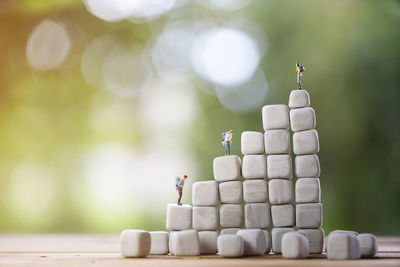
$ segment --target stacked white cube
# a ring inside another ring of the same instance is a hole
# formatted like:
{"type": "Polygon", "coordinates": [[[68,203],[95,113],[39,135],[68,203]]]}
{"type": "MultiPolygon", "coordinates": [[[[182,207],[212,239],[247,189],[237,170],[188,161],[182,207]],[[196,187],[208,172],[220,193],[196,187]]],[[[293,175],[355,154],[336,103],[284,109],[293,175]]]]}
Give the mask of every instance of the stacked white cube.
{"type": "Polygon", "coordinates": [[[241,150],[243,155],[242,174],[245,179],[243,183],[243,197],[245,204],[244,210],[245,220],[245,228],[250,229],[262,229],[266,240],[266,246],[265,253],[270,253],[270,232],[266,229],[271,225],[270,208],[267,202],[268,198],[268,184],[266,180],[267,172],[267,160],[265,154],[264,136],[262,132],[247,131],[242,133],[241,138],[241,150]]]}
{"type": "Polygon", "coordinates": [[[295,186],[296,214],[296,225],[307,237],[309,241],[309,247],[310,253],[321,253],[323,249],[324,231],[320,228],[322,224],[322,211],[320,182],[318,177],[320,176],[320,166],[317,154],[319,151],[319,143],[318,134],[315,129],[316,125],[316,118],[314,109],[310,105],[310,98],[307,90],[293,90],[290,94],[289,100],[290,114],[290,125],[293,132],[293,152],[295,155],[295,175],[297,179],[295,186]]]}

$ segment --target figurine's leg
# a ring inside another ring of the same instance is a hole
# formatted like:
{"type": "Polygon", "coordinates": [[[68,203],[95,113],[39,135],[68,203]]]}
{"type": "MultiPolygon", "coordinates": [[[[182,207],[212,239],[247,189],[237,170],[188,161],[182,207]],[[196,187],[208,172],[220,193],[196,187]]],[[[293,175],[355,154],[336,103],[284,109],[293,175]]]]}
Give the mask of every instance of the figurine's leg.
{"type": "Polygon", "coordinates": [[[183,191],[182,188],[178,188],[178,195],[179,193],[178,203],[176,204],[181,205],[182,205],[181,200],[183,191]]]}

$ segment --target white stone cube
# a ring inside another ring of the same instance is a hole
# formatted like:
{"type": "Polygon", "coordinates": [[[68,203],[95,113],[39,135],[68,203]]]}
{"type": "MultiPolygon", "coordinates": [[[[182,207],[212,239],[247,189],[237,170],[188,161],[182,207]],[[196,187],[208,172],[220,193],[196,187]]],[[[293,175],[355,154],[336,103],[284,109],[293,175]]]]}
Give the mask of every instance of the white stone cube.
{"type": "Polygon", "coordinates": [[[329,235],[326,237],[325,246],[325,251],[327,251],[328,245],[328,240],[331,235],[335,233],[346,233],[351,234],[357,237],[360,234],[354,231],[344,230],[333,230],[335,231],[331,231],[329,235]]]}
{"type": "Polygon", "coordinates": [[[268,154],[288,154],[291,152],[290,139],[290,135],[288,130],[267,130],[264,135],[265,153],[268,154]]]}
{"type": "Polygon", "coordinates": [[[306,107],[310,106],[310,97],[307,91],[303,89],[301,90],[292,90],[289,97],[289,107],[292,108],[299,108],[306,107]]]}
{"type": "Polygon", "coordinates": [[[171,231],[169,234],[169,245],[168,243],[169,249],[169,253],[173,255],[175,254],[175,250],[173,246],[172,239],[173,241],[173,237],[172,237],[176,232],[180,232],[178,231],[171,231]]]}
{"type": "Polygon", "coordinates": [[[291,128],[293,132],[297,132],[306,130],[313,129],[316,127],[316,118],[314,109],[310,107],[306,107],[302,108],[294,109],[290,110],[290,120],[291,128]]]}
{"type": "Polygon", "coordinates": [[[173,252],[174,255],[185,256],[196,256],[200,255],[200,245],[198,232],[195,230],[185,230],[181,231],[177,231],[173,233],[170,237],[171,241],[171,245],[173,252]]]}
{"type": "Polygon", "coordinates": [[[242,132],[241,139],[241,151],[243,155],[258,154],[263,154],[264,152],[264,143],[263,134],[260,132],[248,131],[244,131],[246,132],[242,132]]]}
{"type": "Polygon", "coordinates": [[[171,231],[176,230],[186,230],[191,228],[192,220],[192,208],[190,205],[186,205],[168,204],[167,209],[166,228],[171,231]]]}
{"type": "Polygon", "coordinates": [[[320,165],[318,157],[315,153],[311,155],[306,155],[296,156],[295,159],[295,174],[297,178],[318,177],[320,176],[320,165]]]}
{"type": "Polygon", "coordinates": [[[244,255],[247,256],[257,256],[264,255],[266,250],[266,242],[265,235],[263,231],[259,229],[242,229],[237,232],[237,235],[242,236],[244,241],[244,255]]]}
{"type": "Polygon", "coordinates": [[[351,259],[357,259],[361,257],[360,243],[356,235],[346,232],[336,232],[330,234],[327,240],[327,255],[328,259],[340,260],[351,259]]]}
{"type": "Polygon", "coordinates": [[[270,209],[267,203],[249,203],[245,204],[245,224],[246,228],[250,229],[253,228],[265,228],[269,227],[271,218],[270,217],[270,209]]]}
{"type": "Polygon", "coordinates": [[[169,250],[169,233],[164,231],[152,231],[154,232],[150,232],[151,242],[151,246],[150,253],[148,254],[152,254],[161,255],[168,254],[169,250]]]}
{"type": "Polygon", "coordinates": [[[311,203],[316,202],[316,203],[320,202],[321,198],[320,182],[318,178],[299,178],[296,182],[295,188],[296,200],[297,203],[311,203]]]}
{"type": "Polygon", "coordinates": [[[266,202],[268,198],[268,184],[266,180],[262,179],[254,179],[250,180],[247,180],[243,182],[243,191],[244,201],[248,203],[251,203],[266,202]]]}
{"type": "Polygon", "coordinates": [[[281,179],[273,179],[269,181],[269,199],[271,203],[271,204],[275,205],[291,203],[292,201],[292,182],[291,180],[281,179]]]}
{"type": "Polygon", "coordinates": [[[263,127],[266,132],[266,130],[279,129],[289,129],[289,110],[287,106],[285,105],[280,104],[276,105],[267,105],[262,108],[262,113],[263,127]]]}
{"type": "Polygon", "coordinates": [[[271,235],[270,231],[266,230],[262,229],[264,230],[262,230],[265,236],[266,242],[266,249],[265,254],[268,254],[271,250],[271,235]]]}
{"type": "Polygon", "coordinates": [[[217,230],[218,226],[218,212],[217,207],[211,206],[213,207],[193,207],[193,229],[204,231],[206,231],[217,230]]]}
{"type": "Polygon", "coordinates": [[[246,155],[243,157],[242,172],[243,177],[247,179],[253,179],[266,178],[267,172],[267,162],[266,157],[263,153],[262,155],[246,155]]]}
{"type": "Polygon", "coordinates": [[[193,183],[192,190],[192,204],[195,206],[215,206],[218,202],[218,185],[216,181],[199,181],[201,182],[197,182],[193,183]]]}
{"type": "Polygon", "coordinates": [[[283,227],[294,226],[295,222],[295,219],[294,208],[292,204],[287,204],[283,205],[277,205],[271,206],[271,212],[272,222],[274,227],[283,227]]]}
{"type": "Polygon", "coordinates": [[[298,231],[301,233],[305,234],[308,240],[309,246],[309,253],[312,254],[318,254],[322,253],[324,244],[324,230],[320,228],[318,229],[299,229],[298,231]]]}
{"type": "Polygon", "coordinates": [[[200,246],[200,254],[204,255],[211,254],[216,254],[218,251],[217,245],[218,233],[217,231],[198,231],[200,246]]]}
{"type": "Polygon", "coordinates": [[[237,232],[240,228],[224,228],[226,229],[221,229],[220,235],[221,233],[221,235],[228,234],[236,234],[237,232]]]}
{"type": "Polygon", "coordinates": [[[378,247],[377,242],[375,235],[367,233],[363,233],[365,234],[360,234],[357,236],[359,241],[361,253],[362,257],[372,257],[376,255],[378,251],[378,247]]]}
{"type": "Polygon", "coordinates": [[[281,245],[282,237],[285,233],[295,231],[294,228],[272,228],[271,233],[272,248],[272,252],[277,253],[275,254],[281,253],[281,245]]]}
{"type": "Polygon", "coordinates": [[[295,132],[293,135],[293,151],[295,155],[314,154],[319,152],[319,140],[317,131],[314,129],[310,130],[308,130],[299,132],[295,132]]]}
{"type": "Polygon", "coordinates": [[[292,177],[292,160],[290,156],[291,155],[271,155],[267,156],[267,175],[269,179],[280,178],[291,179],[292,177]]]}
{"type": "Polygon", "coordinates": [[[302,258],[307,258],[309,253],[309,244],[307,239],[305,235],[297,232],[287,232],[289,233],[285,233],[282,237],[281,249],[282,255],[285,258],[293,259],[302,258]]]}
{"type": "Polygon", "coordinates": [[[244,242],[243,237],[235,234],[227,234],[223,235],[219,235],[217,242],[218,247],[219,255],[223,257],[242,257],[244,253],[244,242]]]}
{"type": "Polygon", "coordinates": [[[322,215],[323,217],[322,204],[320,203],[308,203],[306,204],[297,204],[296,207],[296,226],[300,228],[320,228],[322,224],[322,215]]]}
{"type": "Polygon", "coordinates": [[[239,181],[231,181],[227,182],[224,182],[219,184],[219,192],[220,202],[223,204],[235,204],[240,203],[243,197],[242,196],[242,183],[239,181]]]}
{"type": "Polygon", "coordinates": [[[239,180],[241,177],[241,160],[238,156],[234,155],[231,155],[227,156],[223,156],[215,158],[213,162],[213,167],[214,179],[219,182],[229,181],[234,180],[239,180]]]}
{"type": "Polygon", "coordinates": [[[243,215],[242,206],[239,204],[221,204],[219,210],[220,226],[223,228],[241,228],[243,223],[243,215]]]}
{"type": "Polygon", "coordinates": [[[147,231],[130,229],[128,230],[124,230],[120,235],[120,241],[121,255],[124,257],[145,257],[149,254],[151,246],[151,239],[150,235],[147,231]]]}

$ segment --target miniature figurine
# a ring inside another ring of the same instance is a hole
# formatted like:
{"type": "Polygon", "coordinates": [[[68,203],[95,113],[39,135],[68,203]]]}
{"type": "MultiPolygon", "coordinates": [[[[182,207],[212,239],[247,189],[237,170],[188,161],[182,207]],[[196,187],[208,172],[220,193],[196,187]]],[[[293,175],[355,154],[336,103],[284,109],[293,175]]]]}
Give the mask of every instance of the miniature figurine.
{"type": "Polygon", "coordinates": [[[189,177],[186,175],[184,175],[182,179],[180,176],[177,176],[175,179],[175,181],[176,191],[177,189],[179,196],[177,205],[182,205],[181,201],[183,193],[184,184],[186,180],[189,177]]]}
{"type": "Polygon", "coordinates": [[[300,90],[302,89],[301,82],[302,74],[305,70],[305,68],[298,63],[296,63],[297,80],[297,82],[299,86],[298,90],[299,89],[300,90]]]}
{"type": "Polygon", "coordinates": [[[233,132],[233,130],[230,130],[230,131],[222,133],[222,145],[226,146],[225,147],[225,152],[226,156],[228,153],[230,156],[230,150],[232,142],[233,132]]]}

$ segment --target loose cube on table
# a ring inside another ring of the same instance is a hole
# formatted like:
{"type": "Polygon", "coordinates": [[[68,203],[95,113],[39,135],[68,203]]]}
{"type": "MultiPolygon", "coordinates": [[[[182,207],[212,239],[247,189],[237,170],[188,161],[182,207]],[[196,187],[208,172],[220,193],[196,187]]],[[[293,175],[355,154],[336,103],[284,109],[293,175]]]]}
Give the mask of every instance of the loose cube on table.
{"type": "Polygon", "coordinates": [[[150,233],[151,241],[151,247],[149,255],[150,254],[161,255],[168,254],[169,250],[168,243],[169,245],[169,233],[164,231],[155,231],[151,232],[148,233],[150,233]]]}
{"type": "Polygon", "coordinates": [[[361,257],[360,243],[356,235],[348,232],[336,232],[330,234],[327,240],[327,255],[328,259],[340,260],[351,259],[357,259],[361,257]]]}
{"type": "Polygon", "coordinates": [[[282,237],[285,233],[293,231],[295,231],[295,229],[291,227],[286,227],[282,228],[272,228],[271,233],[272,248],[272,252],[277,253],[281,253],[281,245],[282,237]]]}
{"type": "Polygon", "coordinates": [[[309,244],[307,239],[305,235],[301,233],[297,232],[287,232],[289,233],[285,233],[282,237],[281,248],[282,256],[285,258],[293,259],[302,258],[307,258],[309,253],[309,244]]]}
{"type": "Polygon", "coordinates": [[[324,244],[324,230],[320,228],[316,229],[299,229],[298,231],[306,235],[307,238],[309,243],[309,253],[312,254],[318,254],[322,253],[324,244]]]}
{"type": "Polygon", "coordinates": [[[376,255],[378,251],[378,247],[375,235],[367,233],[363,233],[365,234],[360,234],[357,236],[358,240],[359,240],[361,253],[362,257],[372,257],[376,255]]]}
{"type": "Polygon", "coordinates": [[[266,240],[265,235],[263,231],[259,229],[242,229],[237,232],[237,235],[242,236],[244,241],[244,255],[247,256],[257,256],[264,255],[266,250],[266,240]]]}
{"type": "Polygon", "coordinates": [[[128,229],[130,230],[124,230],[120,235],[121,256],[126,257],[146,257],[150,253],[151,243],[151,238],[150,233],[146,231],[140,230],[128,229]]]}

